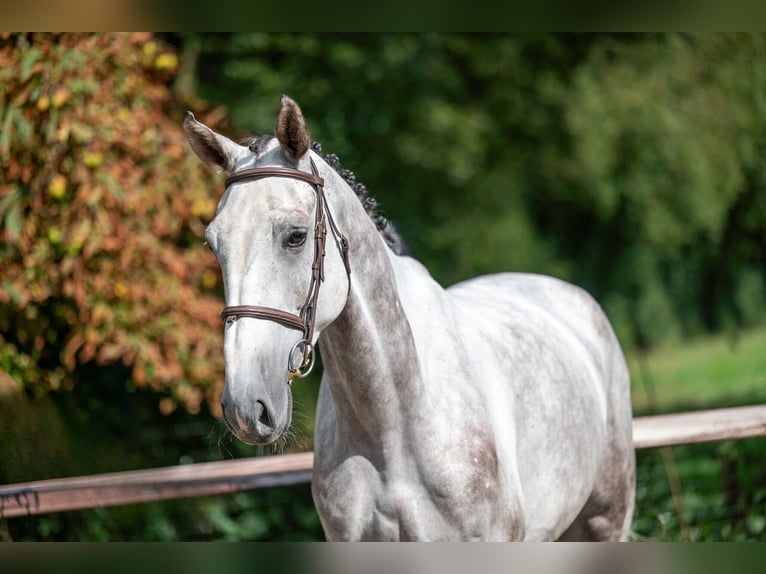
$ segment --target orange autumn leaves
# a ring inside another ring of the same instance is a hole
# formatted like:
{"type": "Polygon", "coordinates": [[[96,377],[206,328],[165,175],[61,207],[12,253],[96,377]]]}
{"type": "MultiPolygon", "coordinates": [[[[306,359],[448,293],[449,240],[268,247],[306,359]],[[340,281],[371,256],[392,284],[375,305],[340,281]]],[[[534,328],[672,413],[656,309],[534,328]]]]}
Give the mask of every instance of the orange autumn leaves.
{"type": "Polygon", "coordinates": [[[56,35],[46,34],[4,34],[0,39],[0,319],[0,367],[34,393],[76,385],[77,366],[91,361],[101,365],[121,362],[131,369],[134,384],[150,386],[163,394],[162,412],[170,412],[179,404],[193,413],[206,401],[216,410],[222,377],[219,271],[214,259],[202,242],[203,229],[213,214],[221,182],[210,175],[189,152],[180,125],[181,111],[168,85],[180,66],[178,54],[151,34],[56,35]]]}

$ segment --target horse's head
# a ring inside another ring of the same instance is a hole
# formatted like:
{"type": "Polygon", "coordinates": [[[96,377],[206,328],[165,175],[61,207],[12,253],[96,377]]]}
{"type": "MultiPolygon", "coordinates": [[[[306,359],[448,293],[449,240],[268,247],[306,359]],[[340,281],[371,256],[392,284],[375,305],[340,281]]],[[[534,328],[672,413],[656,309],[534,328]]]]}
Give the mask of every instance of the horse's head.
{"type": "Polygon", "coordinates": [[[340,247],[345,240],[331,223],[326,243],[322,242],[322,232],[332,220],[326,199],[339,201],[332,187],[340,182],[309,148],[310,139],[301,111],[292,99],[282,96],[282,108],[276,123],[276,138],[257,138],[245,147],[217,133],[187,114],[183,126],[193,149],[203,162],[215,169],[229,173],[226,191],[220,201],[215,217],[206,230],[206,240],[221,264],[226,299],[224,348],[225,370],[225,388],[222,398],[223,414],[229,429],[241,440],[249,444],[266,444],[275,441],[289,426],[292,415],[291,381],[306,367],[319,333],[341,313],[348,295],[349,281],[340,247]],[[327,180],[323,189],[318,175],[311,175],[315,162],[327,180]]]}

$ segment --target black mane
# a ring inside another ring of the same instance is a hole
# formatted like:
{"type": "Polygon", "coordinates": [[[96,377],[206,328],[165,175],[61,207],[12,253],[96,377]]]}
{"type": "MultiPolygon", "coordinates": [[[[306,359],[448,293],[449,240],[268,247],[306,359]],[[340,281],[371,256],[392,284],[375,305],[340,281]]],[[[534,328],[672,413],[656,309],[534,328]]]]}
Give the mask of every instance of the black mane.
{"type": "MultiPolygon", "coordinates": [[[[376,199],[368,194],[366,185],[358,181],[353,171],[342,167],[339,157],[333,153],[322,156],[324,160],[346,181],[355,193],[386,243],[398,255],[410,255],[409,249],[390,220],[378,212],[378,203],[376,199]]],[[[315,141],[310,148],[316,153],[321,155],[322,147],[320,143],[315,141]]]]}
{"type": "MultiPolygon", "coordinates": [[[[327,154],[322,157],[349,185],[357,196],[368,215],[387,244],[397,255],[410,255],[410,251],[390,220],[378,212],[378,205],[377,200],[368,194],[366,186],[357,180],[355,174],[350,170],[342,167],[340,160],[336,154],[327,154]]],[[[252,136],[243,141],[241,145],[247,145],[256,155],[274,136],[252,136]]],[[[316,153],[321,155],[322,147],[319,142],[312,142],[311,149],[316,153]]]]}

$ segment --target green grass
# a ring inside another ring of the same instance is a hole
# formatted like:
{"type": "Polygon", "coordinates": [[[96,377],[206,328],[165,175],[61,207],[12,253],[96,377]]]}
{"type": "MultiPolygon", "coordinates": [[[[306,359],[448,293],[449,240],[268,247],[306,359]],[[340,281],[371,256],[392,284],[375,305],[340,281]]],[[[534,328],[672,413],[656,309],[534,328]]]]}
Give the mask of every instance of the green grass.
{"type": "MultiPolygon", "coordinates": [[[[673,457],[665,462],[660,449],[638,451],[636,507],[632,529],[634,540],[677,541],[724,541],[766,540],[766,472],[765,455],[766,437],[745,440],[672,447],[665,454],[673,457]],[[670,489],[667,475],[669,471],[677,473],[681,491],[680,498],[684,511],[680,517],[670,489]]],[[[736,334],[711,336],[664,347],[645,354],[627,353],[632,379],[632,400],[635,415],[736,406],[766,402],[766,327],[736,334]]]]}
{"type": "Polygon", "coordinates": [[[757,403],[766,403],[766,327],[732,335],[709,336],[692,341],[667,346],[643,355],[628,352],[628,364],[631,372],[633,409],[635,414],[733,406],[757,403]]]}

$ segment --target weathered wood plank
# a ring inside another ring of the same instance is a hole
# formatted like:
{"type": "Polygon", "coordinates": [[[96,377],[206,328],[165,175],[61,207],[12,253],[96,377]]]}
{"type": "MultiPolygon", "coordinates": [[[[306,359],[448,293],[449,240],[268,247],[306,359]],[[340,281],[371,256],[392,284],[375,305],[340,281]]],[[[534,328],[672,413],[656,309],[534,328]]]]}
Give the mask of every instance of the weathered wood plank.
{"type": "MultiPolygon", "coordinates": [[[[256,489],[310,482],[314,453],[304,453],[184,465],[171,467],[46,480],[0,486],[0,518],[182,498],[216,495],[256,489]]],[[[635,448],[639,449],[766,436],[766,405],[634,418],[633,431],[635,448]]]]}
{"type": "Polygon", "coordinates": [[[642,417],[635,418],[633,424],[633,435],[635,448],[640,449],[748,438],[766,436],[766,404],[756,406],[742,407],[642,417]]]}
{"type": "Polygon", "coordinates": [[[98,475],[54,479],[0,486],[0,517],[9,517],[181,498],[224,494],[248,490],[310,482],[313,463],[313,452],[216,462],[192,464],[154,469],[109,473],[98,475]]]}

